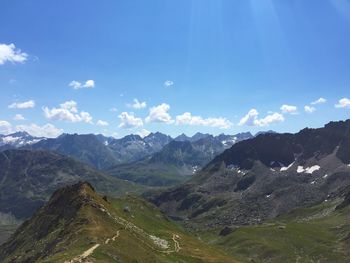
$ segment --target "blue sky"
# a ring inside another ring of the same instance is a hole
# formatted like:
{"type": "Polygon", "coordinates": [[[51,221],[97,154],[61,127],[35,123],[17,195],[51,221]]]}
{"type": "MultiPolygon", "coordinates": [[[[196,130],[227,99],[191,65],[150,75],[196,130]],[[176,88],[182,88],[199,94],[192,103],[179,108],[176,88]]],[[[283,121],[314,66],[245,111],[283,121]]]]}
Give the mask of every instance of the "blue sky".
{"type": "Polygon", "coordinates": [[[198,131],[216,134],[266,130],[271,129],[281,132],[295,132],[304,127],[318,127],[332,120],[346,119],[350,117],[350,0],[292,0],[288,1],[258,0],[150,0],[106,1],[66,0],[56,2],[40,0],[6,0],[1,3],[0,30],[0,132],[5,133],[21,130],[26,130],[36,135],[55,136],[61,132],[75,133],[102,133],[119,137],[127,134],[160,131],[174,136],[183,132],[190,135],[198,131]]]}

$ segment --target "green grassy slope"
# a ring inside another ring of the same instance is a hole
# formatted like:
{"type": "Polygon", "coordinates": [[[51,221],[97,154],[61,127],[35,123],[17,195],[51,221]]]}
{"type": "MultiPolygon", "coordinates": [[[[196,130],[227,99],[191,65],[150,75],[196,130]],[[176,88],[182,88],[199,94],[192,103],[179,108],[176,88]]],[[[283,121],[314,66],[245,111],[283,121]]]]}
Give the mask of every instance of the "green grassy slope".
{"type": "Polygon", "coordinates": [[[138,198],[130,196],[118,199],[103,198],[95,193],[86,183],[81,186],[75,186],[55,193],[48,204],[40,210],[32,219],[21,226],[13,237],[0,248],[0,258],[3,257],[1,262],[86,262],[121,262],[126,263],[133,262],[238,262],[221,250],[207,245],[196,238],[188,235],[177,225],[170,221],[154,206],[138,198]]]}
{"type": "Polygon", "coordinates": [[[292,262],[307,263],[311,262],[326,263],[330,262],[334,263],[338,263],[350,262],[350,206],[340,210],[335,210],[337,202],[331,202],[308,208],[298,209],[286,215],[279,217],[272,221],[259,225],[242,227],[234,229],[232,233],[224,237],[218,237],[218,233],[204,234],[205,239],[213,241],[227,252],[240,258],[244,261],[251,262],[269,262],[273,263],[286,262],[292,262]]]}

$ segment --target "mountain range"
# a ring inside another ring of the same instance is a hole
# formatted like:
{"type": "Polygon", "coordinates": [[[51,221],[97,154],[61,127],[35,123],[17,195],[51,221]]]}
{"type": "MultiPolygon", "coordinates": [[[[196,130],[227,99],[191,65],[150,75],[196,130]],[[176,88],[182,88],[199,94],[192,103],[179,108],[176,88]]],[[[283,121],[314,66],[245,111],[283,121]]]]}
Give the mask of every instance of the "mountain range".
{"type": "Polygon", "coordinates": [[[205,168],[184,184],[156,195],[152,200],[156,204],[171,217],[181,220],[186,220],[186,224],[194,228],[223,227],[248,224],[256,224],[288,212],[294,209],[319,204],[341,197],[350,190],[350,120],[343,122],[332,122],[320,129],[305,129],[296,134],[281,134],[271,133],[263,134],[249,140],[241,141],[213,159],[205,168]]]}
{"type": "MultiPolygon", "coordinates": [[[[142,159],[162,150],[164,146],[174,140],[169,136],[158,132],[150,134],[143,138],[138,135],[128,135],[120,139],[116,139],[112,137],[107,137],[102,135],[86,134],[63,134],[56,138],[35,138],[24,132],[3,136],[3,144],[0,144],[3,149],[18,148],[37,150],[36,149],[54,151],[69,156],[86,163],[100,170],[105,170],[117,165],[134,162],[142,159]],[[13,138],[17,138],[15,141],[13,138]]],[[[220,135],[215,137],[209,136],[222,143],[222,151],[231,146],[238,141],[253,137],[249,132],[235,135],[220,135]]],[[[208,135],[197,133],[193,137],[189,137],[188,141],[194,142],[199,138],[204,138],[208,135]]]]}
{"type": "Polygon", "coordinates": [[[193,137],[197,140],[172,140],[159,151],[138,161],[114,166],[107,170],[110,175],[127,180],[150,186],[169,186],[189,179],[194,174],[201,169],[216,156],[237,142],[249,138],[251,134],[240,134],[235,136],[221,135],[215,137],[211,135],[199,135],[198,133],[193,137]]]}
{"type": "MultiPolygon", "coordinates": [[[[31,218],[23,223],[9,239],[8,235],[16,228],[4,228],[0,223],[0,233],[7,241],[0,246],[0,262],[259,262],[263,263],[296,262],[350,262],[350,120],[327,123],[324,127],[315,129],[306,128],[295,134],[287,133],[264,132],[250,138],[228,137],[197,134],[195,140],[172,139],[162,136],[164,140],[158,143],[158,150],[128,163],[113,165],[101,172],[85,164],[106,152],[94,150],[94,144],[103,145],[113,152],[114,139],[102,136],[62,135],[63,140],[72,139],[70,157],[56,151],[15,149],[0,152],[0,218],[9,224],[14,220],[31,218]],[[231,146],[225,146],[224,141],[230,141],[231,146]],[[95,152],[96,156],[89,160],[90,154],[95,152]]],[[[139,148],[141,136],[128,136],[124,142],[119,141],[118,150],[139,148]]],[[[149,138],[148,145],[153,144],[157,134],[149,138]]],[[[59,142],[60,147],[70,145],[59,142]]],[[[103,158],[97,163],[103,165],[103,158]]]]}

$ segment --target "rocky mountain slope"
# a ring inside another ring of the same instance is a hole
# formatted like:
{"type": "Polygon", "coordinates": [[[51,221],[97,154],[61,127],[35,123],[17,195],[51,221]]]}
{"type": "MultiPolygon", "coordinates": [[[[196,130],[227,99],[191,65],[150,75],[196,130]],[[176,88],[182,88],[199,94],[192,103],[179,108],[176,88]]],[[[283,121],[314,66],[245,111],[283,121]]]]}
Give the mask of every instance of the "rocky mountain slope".
{"type": "MultiPolygon", "coordinates": [[[[98,135],[90,134],[63,134],[56,138],[40,138],[34,137],[25,132],[19,132],[9,135],[0,135],[0,151],[8,149],[18,148],[25,149],[54,151],[76,159],[90,165],[99,170],[105,170],[117,165],[138,161],[150,156],[162,150],[164,146],[174,140],[169,136],[158,132],[150,134],[143,138],[138,135],[128,135],[122,138],[117,139],[99,134],[98,135]]],[[[214,137],[208,134],[198,133],[191,137],[184,136],[179,136],[177,141],[190,141],[191,143],[202,140],[209,137],[217,142],[222,144],[222,151],[228,148],[239,141],[252,137],[251,133],[245,133],[234,135],[226,135],[222,134],[214,137]]]]}
{"type": "Polygon", "coordinates": [[[92,134],[81,135],[75,134],[64,134],[56,138],[44,140],[32,145],[26,147],[26,149],[39,150],[47,150],[56,152],[76,159],[92,166],[98,169],[103,169],[108,167],[114,164],[118,161],[113,151],[106,146],[98,137],[92,134]]]}
{"type": "Polygon", "coordinates": [[[110,137],[106,137],[102,135],[86,134],[64,134],[56,138],[48,139],[39,142],[25,147],[27,149],[37,149],[54,151],[74,158],[90,165],[97,169],[104,170],[114,165],[135,161],[158,151],[171,140],[171,137],[159,133],[155,133],[143,138],[137,135],[128,135],[121,139],[117,139],[110,137]]]}
{"type": "Polygon", "coordinates": [[[260,223],[300,207],[305,207],[326,202],[341,197],[350,190],[350,120],[342,122],[332,122],[320,129],[305,129],[296,134],[262,134],[252,139],[243,141],[236,144],[217,157],[187,183],[154,196],[151,200],[170,216],[182,220],[191,228],[200,229],[260,223]]]}
{"type": "Polygon", "coordinates": [[[95,184],[97,189],[104,193],[116,196],[120,195],[128,191],[135,191],[139,187],[130,183],[109,176],[101,173],[86,165],[75,160],[56,153],[41,151],[17,150],[7,150],[0,153],[0,212],[6,214],[11,214],[18,219],[22,219],[27,218],[33,214],[36,209],[45,203],[53,192],[58,188],[68,184],[83,180],[88,180],[95,184]]]}
{"type": "Polygon", "coordinates": [[[119,165],[113,167],[107,171],[111,175],[124,179],[136,182],[141,184],[153,186],[168,186],[187,180],[198,171],[211,161],[214,157],[223,152],[230,143],[234,143],[237,140],[242,140],[246,137],[236,137],[232,138],[222,134],[219,138],[209,135],[192,142],[187,140],[179,141],[174,140],[166,145],[158,152],[139,161],[131,163],[119,165]]]}
{"type": "Polygon", "coordinates": [[[44,206],[29,220],[25,222],[7,242],[0,247],[0,261],[5,263],[28,262],[105,262],[202,262],[238,262],[222,251],[215,249],[188,235],[179,227],[162,215],[156,207],[144,201],[130,196],[120,199],[114,199],[99,196],[89,183],[80,183],[57,190],[52,196],[49,202],[44,206]]]}
{"type": "Polygon", "coordinates": [[[0,134],[0,150],[23,147],[23,146],[28,145],[34,144],[40,141],[46,139],[42,137],[36,137],[32,136],[26,132],[17,132],[12,134],[4,135],[0,134]]]}

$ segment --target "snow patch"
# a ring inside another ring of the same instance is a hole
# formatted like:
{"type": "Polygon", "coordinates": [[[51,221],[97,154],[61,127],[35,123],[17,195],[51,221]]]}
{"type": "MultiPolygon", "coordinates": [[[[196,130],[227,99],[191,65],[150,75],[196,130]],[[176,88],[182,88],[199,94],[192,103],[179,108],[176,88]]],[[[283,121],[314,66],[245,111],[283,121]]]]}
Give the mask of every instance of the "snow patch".
{"type": "Polygon", "coordinates": [[[297,171],[297,173],[304,173],[304,172],[308,174],[312,174],[316,171],[320,170],[321,167],[318,165],[313,165],[315,166],[308,167],[304,169],[304,167],[302,166],[298,166],[297,171]]]}
{"type": "Polygon", "coordinates": [[[302,173],[306,170],[302,167],[304,166],[298,166],[297,171],[297,173],[302,173]]]}
{"type": "Polygon", "coordinates": [[[311,174],[312,174],[316,171],[320,170],[321,167],[318,165],[314,165],[314,166],[306,168],[306,173],[311,174]]]}
{"type": "Polygon", "coordinates": [[[325,174],[323,177],[324,179],[328,177],[328,174],[325,174]]]}
{"type": "Polygon", "coordinates": [[[288,166],[287,167],[283,167],[279,170],[282,171],[286,171],[293,166],[294,162],[292,163],[288,166]]]}
{"type": "Polygon", "coordinates": [[[3,142],[6,144],[10,144],[16,142],[21,138],[18,137],[7,136],[3,138],[3,142]]]}

